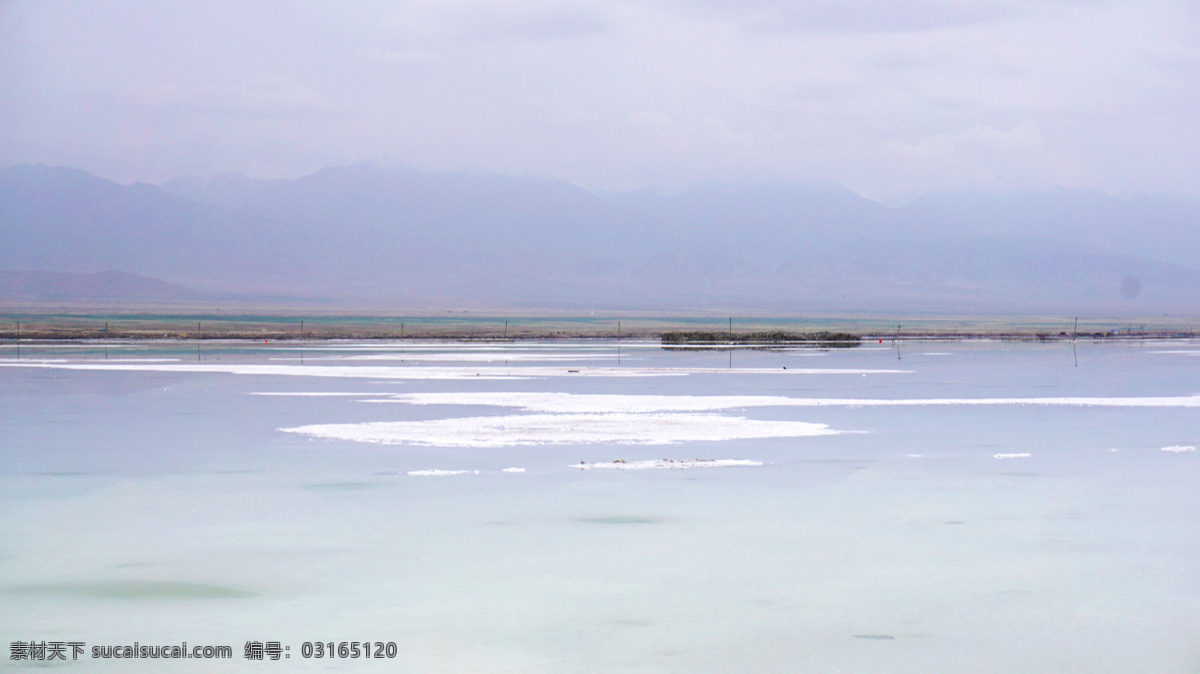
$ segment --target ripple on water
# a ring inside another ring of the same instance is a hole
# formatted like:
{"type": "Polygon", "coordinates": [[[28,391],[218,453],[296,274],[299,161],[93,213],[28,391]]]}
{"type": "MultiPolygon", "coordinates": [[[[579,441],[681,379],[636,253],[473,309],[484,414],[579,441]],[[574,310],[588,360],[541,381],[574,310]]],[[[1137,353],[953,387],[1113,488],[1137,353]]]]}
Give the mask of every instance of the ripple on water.
{"type": "Polygon", "coordinates": [[[661,520],[653,518],[625,516],[606,516],[602,517],[595,517],[579,518],[578,522],[597,524],[647,524],[660,523],[661,520]]]}
{"type": "Polygon", "coordinates": [[[306,489],[321,491],[355,491],[374,488],[380,486],[377,482],[322,482],[320,483],[309,483],[302,486],[306,489]]]}
{"type": "Polygon", "coordinates": [[[13,594],[131,600],[177,600],[246,598],[258,596],[257,592],[202,583],[181,582],[123,581],[104,582],[54,583],[26,585],[8,588],[7,592],[13,594]]]}

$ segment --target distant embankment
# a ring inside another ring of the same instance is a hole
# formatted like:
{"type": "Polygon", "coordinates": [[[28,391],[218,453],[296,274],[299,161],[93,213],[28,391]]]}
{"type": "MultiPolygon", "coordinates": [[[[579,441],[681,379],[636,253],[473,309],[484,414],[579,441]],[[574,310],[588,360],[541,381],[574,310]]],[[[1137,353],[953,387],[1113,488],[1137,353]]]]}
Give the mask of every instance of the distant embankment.
{"type": "Polygon", "coordinates": [[[805,319],[801,330],[790,329],[798,319],[755,318],[742,330],[688,330],[702,319],[711,327],[725,322],[707,319],[659,317],[632,317],[619,321],[607,318],[559,316],[498,316],[453,314],[437,315],[391,315],[308,313],[269,314],[220,312],[190,313],[107,311],[103,312],[6,310],[0,303],[0,343],[21,340],[155,339],[194,340],[454,340],[508,342],[518,340],[570,339],[616,339],[646,343],[659,342],[663,348],[851,348],[869,342],[993,339],[1011,341],[1088,341],[1170,339],[1197,339],[1200,335],[1190,318],[1159,318],[1137,323],[1108,318],[1089,319],[1078,324],[1055,317],[972,318],[962,319],[910,317],[901,324],[878,318],[853,318],[805,319]]]}
{"type": "Polygon", "coordinates": [[[685,346],[692,345],[712,345],[731,344],[749,346],[759,345],[766,346],[813,346],[839,348],[850,348],[859,346],[862,338],[858,335],[849,333],[824,331],[808,333],[778,331],[741,333],[692,331],[663,332],[660,339],[663,345],[685,346]]]}

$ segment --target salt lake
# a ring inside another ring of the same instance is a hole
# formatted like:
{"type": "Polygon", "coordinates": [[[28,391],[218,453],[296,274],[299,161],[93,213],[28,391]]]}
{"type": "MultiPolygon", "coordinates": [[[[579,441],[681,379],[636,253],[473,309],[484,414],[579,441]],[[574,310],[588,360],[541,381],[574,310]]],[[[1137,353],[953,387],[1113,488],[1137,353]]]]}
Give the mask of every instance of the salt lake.
{"type": "Polygon", "coordinates": [[[1195,672],[1200,653],[1200,342],[1161,341],[1050,342],[906,341],[837,349],[664,349],[650,342],[576,340],[479,343],[431,342],[98,342],[0,347],[0,631],[6,641],[229,644],[233,661],[77,661],[86,671],[212,671],[244,670],[468,672],[1195,672]],[[395,641],[392,661],[303,658],[303,642],[395,641]],[[286,664],[243,660],[246,641],[277,641],[291,649],[286,664]]]}

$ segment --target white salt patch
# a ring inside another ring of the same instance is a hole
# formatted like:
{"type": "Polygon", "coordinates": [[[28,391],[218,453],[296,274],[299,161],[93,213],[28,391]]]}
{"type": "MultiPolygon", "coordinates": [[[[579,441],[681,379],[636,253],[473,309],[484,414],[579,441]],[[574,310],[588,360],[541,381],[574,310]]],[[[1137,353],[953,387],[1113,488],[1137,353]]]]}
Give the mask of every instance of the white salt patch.
{"type": "MultiPolygon", "coordinates": [[[[183,373],[220,373],[242,375],[273,376],[297,376],[343,378],[367,378],[384,380],[407,379],[509,379],[522,378],[511,374],[512,368],[461,368],[361,366],[289,365],[273,364],[269,365],[247,364],[125,363],[118,360],[99,363],[62,362],[23,363],[19,362],[1,364],[8,367],[40,367],[60,369],[105,371],[149,371],[183,373]]],[[[526,368],[520,375],[528,375],[534,368],[526,368]]]]}
{"type": "Polygon", "coordinates": [[[998,453],[994,455],[994,459],[1005,459],[1026,458],[1030,458],[1032,454],[1028,453],[998,453]]]}
{"type": "Polygon", "coordinates": [[[391,401],[420,405],[458,405],[493,406],[519,409],[532,412],[555,413],[593,413],[695,412],[777,405],[787,405],[794,399],[774,396],[685,396],[641,395],[502,392],[471,392],[467,393],[434,393],[392,394],[391,401]]]}
{"type": "Polygon", "coordinates": [[[793,421],[765,421],[713,414],[664,414],[581,414],[521,415],[413,421],[310,425],[279,430],[313,437],[373,443],[463,447],[499,447],[529,445],[606,443],[652,445],[699,441],[719,441],[745,438],[798,437],[838,434],[824,424],[793,421]]]}
{"type": "Polygon", "coordinates": [[[912,372],[904,370],[816,369],[749,368],[743,369],[703,368],[589,368],[567,369],[562,367],[534,366],[430,367],[424,366],[371,366],[206,363],[202,364],[176,363],[130,363],[118,361],[89,363],[82,362],[10,361],[0,362],[3,367],[36,367],[64,369],[110,371],[150,371],[184,373],[221,373],[264,376],[297,376],[339,378],[367,378],[379,380],[492,379],[508,380],[533,377],[590,376],[611,378],[684,376],[690,374],[747,374],[800,375],[824,374],[893,373],[912,372]]]}
{"type": "MultiPolygon", "coordinates": [[[[124,350],[145,349],[146,345],[138,345],[99,341],[79,343],[47,343],[36,341],[28,341],[23,339],[20,345],[23,348],[74,350],[108,347],[114,349],[124,350]]],[[[16,348],[17,344],[13,341],[5,344],[0,344],[0,348],[16,348]]]]}
{"type": "Polygon", "coordinates": [[[526,468],[514,467],[509,467],[511,468],[506,468],[502,470],[502,472],[511,473],[524,473],[526,468]]]}
{"type": "Polygon", "coordinates": [[[1193,452],[1197,451],[1195,446],[1187,446],[1177,445],[1175,446],[1171,446],[1161,447],[1162,451],[1176,453],[1193,452]]]}
{"type": "Polygon", "coordinates": [[[909,458],[924,458],[924,455],[920,454],[907,454],[906,457],[909,458]]]}
{"type": "Polygon", "coordinates": [[[621,460],[605,463],[593,463],[581,462],[573,466],[582,470],[600,469],[621,470],[670,469],[707,468],[745,466],[763,466],[762,462],[750,460],[726,459],[722,460],[708,459],[678,460],[662,459],[658,460],[635,461],[629,462],[621,460]]]}
{"type": "Polygon", "coordinates": [[[600,353],[557,353],[519,352],[504,353],[500,351],[491,350],[482,352],[406,353],[391,352],[387,353],[345,356],[327,356],[311,357],[307,360],[366,361],[389,361],[470,362],[486,362],[491,363],[509,361],[517,362],[540,361],[566,361],[616,359],[616,354],[600,353]]]}
{"type": "MultiPolygon", "coordinates": [[[[578,353],[601,351],[606,352],[615,349],[614,343],[554,343],[542,342],[534,343],[512,342],[438,342],[405,339],[401,341],[363,343],[355,342],[331,342],[318,341],[292,346],[273,346],[262,350],[281,351],[337,351],[378,352],[421,352],[444,351],[452,352],[555,351],[578,353]]],[[[621,340],[621,348],[644,347],[659,348],[659,343],[633,340],[621,340]]]]}
{"type": "Polygon", "coordinates": [[[249,392],[248,395],[263,396],[294,397],[359,397],[378,394],[364,392],[249,392]]]}
{"type": "Polygon", "coordinates": [[[408,471],[407,474],[411,476],[449,476],[469,473],[465,470],[445,470],[435,469],[433,470],[424,470],[408,471]]]}
{"type": "Polygon", "coordinates": [[[560,412],[622,413],[664,411],[704,411],[756,407],[818,407],[823,406],[856,407],[911,406],[993,406],[1018,405],[1120,407],[1200,407],[1200,395],[1171,397],[1069,398],[1027,398],[865,399],[795,398],[780,396],[687,396],[498,392],[464,392],[460,393],[408,393],[391,395],[390,399],[404,403],[422,405],[482,405],[515,408],[533,412],[560,412]]]}
{"type": "Polygon", "coordinates": [[[470,367],[295,365],[273,364],[266,365],[221,363],[217,364],[184,364],[128,363],[117,361],[90,363],[75,361],[11,361],[0,361],[0,367],[24,367],[108,371],[149,371],[183,373],[223,373],[241,375],[274,376],[296,376],[338,378],[366,378],[380,380],[433,380],[444,379],[507,380],[569,376],[592,376],[610,378],[679,376],[700,372],[737,373],[757,372],[752,370],[706,370],[611,368],[584,368],[568,370],[562,367],[494,366],[470,367]]]}
{"type": "MultiPolygon", "coordinates": [[[[118,360],[123,363],[143,363],[166,362],[179,362],[182,360],[178,358],[123,358],[118,356],[111,360],[118,360]]],[[[86,362],[113,362],[109,359],[94,359],[86,362]]]]}
{"type": "Polygon", "coordinates": [[[727,373],[742,374],[769,374],[792,375],[820,375],[829,374],[833,375],[874,374],[912,374],[914,370],[884,369],[853,369],[819,368],[737,368],[730,369],[721,368],[690,368],[686,369],[671,369],[676,372],[723,374],[727,373]]]}

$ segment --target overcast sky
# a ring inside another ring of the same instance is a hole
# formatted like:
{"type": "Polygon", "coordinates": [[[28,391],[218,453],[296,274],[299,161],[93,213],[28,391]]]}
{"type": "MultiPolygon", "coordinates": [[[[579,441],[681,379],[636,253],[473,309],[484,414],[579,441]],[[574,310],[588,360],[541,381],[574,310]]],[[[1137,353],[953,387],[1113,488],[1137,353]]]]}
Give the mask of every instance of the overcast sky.
{"type": "Polygon", "coordinates": [[[40,163],[80,167],[124,183],[233,171],[261,178],[298,177],[323,166],[373,160],[431,169],[474,170],[558,178],[591,188],[679,187],[703,181],[835,181],[868,196],[891,199],[937,190],[1010,190],[1059,186],[1200,196],[1200,3],[1196,0],[814,0],[714,0],[324,1],[0,0],[0,165],[40,163]]]}

